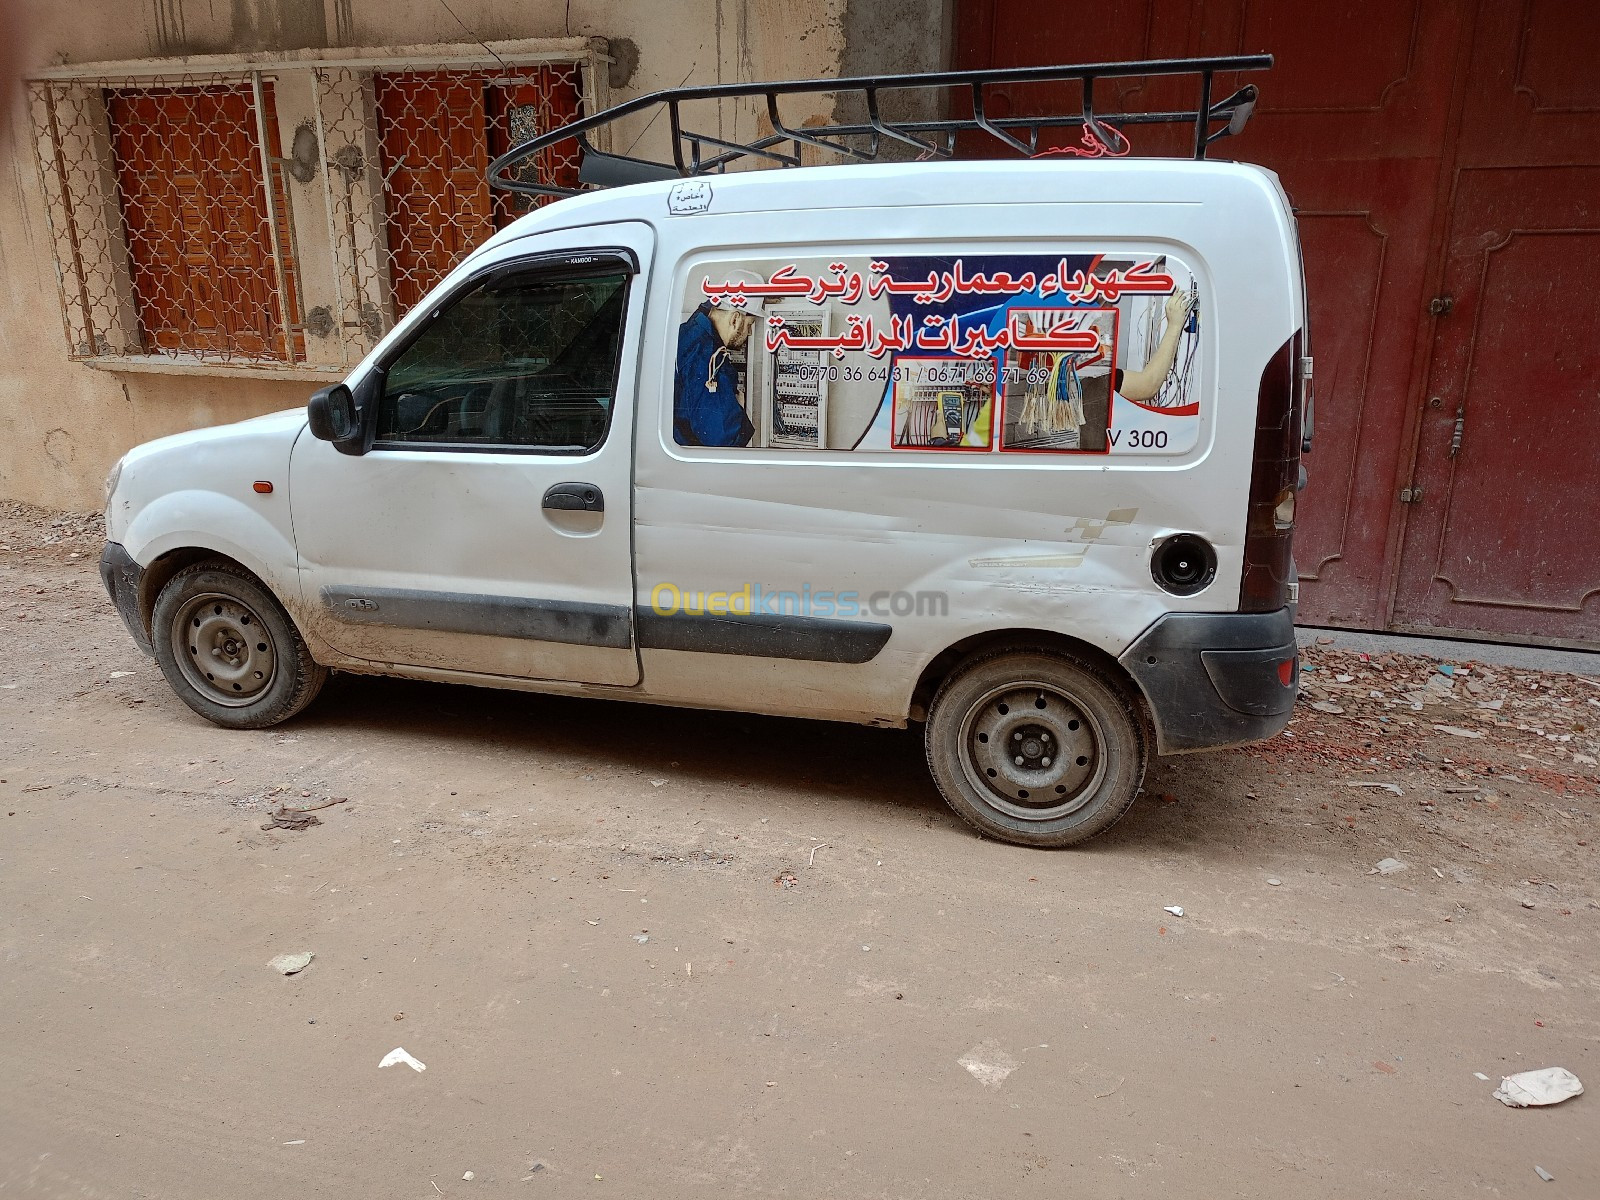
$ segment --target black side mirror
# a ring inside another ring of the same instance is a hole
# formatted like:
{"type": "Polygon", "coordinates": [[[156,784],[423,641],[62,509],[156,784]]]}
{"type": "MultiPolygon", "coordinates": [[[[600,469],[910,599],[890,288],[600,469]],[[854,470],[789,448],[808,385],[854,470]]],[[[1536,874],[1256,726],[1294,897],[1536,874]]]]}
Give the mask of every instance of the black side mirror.
{"type": "Polygon", "coordinates": [[[347,454],[361,455],[366,449],[363,426],[351,389],[342,382],[317,391],[310,398],[307,411],[309,428],[314,437],[331,443],[340,451],[347,454]]]}

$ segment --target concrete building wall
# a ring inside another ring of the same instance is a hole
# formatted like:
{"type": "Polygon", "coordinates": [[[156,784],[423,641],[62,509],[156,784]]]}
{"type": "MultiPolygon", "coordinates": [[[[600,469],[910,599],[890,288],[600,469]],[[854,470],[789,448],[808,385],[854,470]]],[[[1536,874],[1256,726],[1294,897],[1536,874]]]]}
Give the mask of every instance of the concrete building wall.
{"type": "MultiPolygon", "coordinates": [[[[858,71],[929,69],[946,59],[944,3],[885,0],[674,0],[657,4],[623,0],[454,0],[448,9],[436,0],[78,0],[20,0],[24,73],[44,67],[177,56],[599,36],[609,39],[615,63],[608,69],[611,101],[678,84],[834,75],[845,61],[858,71]]],[[[304,370],[297,379],[212,366],[207,373],[105,369],[70,360],[58,291],[59,249],[53,238],[27,105],[15,84],[0,139],[0,497],[76,509],[99,507],[103,476],[126,449],[149,438],[299,405],[317,384],[304,370]]],[[[313,268],[302,280],[305,310],[315,307],[326,282],[313,268]]],[[[293,91],[279,96],[281,129],[293,135],[293,91]]],[[[785,111],[786,121],[829,115],[832,99],[821,97],[816,112],[785,111]]],[[[737,127],[759,123],[754,110],[729,117],[737,127]]],[[[296,237],[312,237],[312,225],[301,221],[296,237]]]]}

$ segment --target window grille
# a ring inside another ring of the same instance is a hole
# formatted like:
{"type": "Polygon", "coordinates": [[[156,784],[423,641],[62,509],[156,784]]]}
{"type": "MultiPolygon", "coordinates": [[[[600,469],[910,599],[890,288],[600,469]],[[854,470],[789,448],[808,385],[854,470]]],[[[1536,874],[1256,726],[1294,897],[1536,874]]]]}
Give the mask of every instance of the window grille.
{"type": "MultiPolygon", "coordinates": [[[[331,375],[351,366],[473,248],[547,197],[490,192],[487,165],[510,148],[604,106],[603,41],[569,38],[559,42],[428,48],[405,58],[358,51],[307,52],[270,59],[132,63],[43,72],[27,83],[41,178],[56,257],[68,356],[99,366],[180,370],[217,365],[331,375]]],[[[579,156],[576,142],[561,142],[521,166],[529,182],[575,186],[579,156]]]]}

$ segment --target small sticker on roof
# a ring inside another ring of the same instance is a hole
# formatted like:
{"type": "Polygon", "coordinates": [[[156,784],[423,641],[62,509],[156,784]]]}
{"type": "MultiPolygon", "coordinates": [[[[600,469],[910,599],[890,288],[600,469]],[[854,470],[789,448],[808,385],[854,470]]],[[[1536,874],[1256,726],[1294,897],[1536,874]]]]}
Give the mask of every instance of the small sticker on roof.
{"type": "Polygon", "coordinates": [[[701,180],[679,182],[671,188],[668,195],[669,215],[690,215],[709,211],[712,199],[712,188],[708,182],[701,180]]]}

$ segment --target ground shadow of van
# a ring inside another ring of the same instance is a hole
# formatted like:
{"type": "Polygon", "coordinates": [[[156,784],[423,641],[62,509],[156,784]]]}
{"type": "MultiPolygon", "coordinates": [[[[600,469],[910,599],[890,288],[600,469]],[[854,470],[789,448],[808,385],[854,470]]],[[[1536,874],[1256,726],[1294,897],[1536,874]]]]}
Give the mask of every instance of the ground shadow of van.
{"type": "MultiPolygon", "coordinates": [[[[836,723],[557,696],[339,674],[316,704],[294,722],[294,728],[395,735],[420,748],[432,744],[467,759],[473,747],[579,761],[599,772],[636,771],[693,785],[771,790],[791,798],[859,807],[864,816],[876,811],[969,838],[974,833],[948,810],[928,777],[920,729],[886,730],[836,723]]],[[[1242,767],[1232,755],[1201,755],[1153,761],[1146,794],[1108,834],[1074,850],[1079,854],[1171,851],[1205,856],[1251,841],[1248,813],[1233,811],[1224,780],[1242,767]],[[1181,804],[1165,798],[1180,793],[1181,804]]]]}

